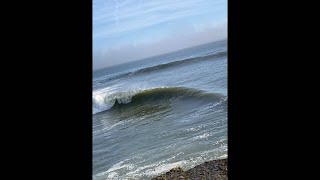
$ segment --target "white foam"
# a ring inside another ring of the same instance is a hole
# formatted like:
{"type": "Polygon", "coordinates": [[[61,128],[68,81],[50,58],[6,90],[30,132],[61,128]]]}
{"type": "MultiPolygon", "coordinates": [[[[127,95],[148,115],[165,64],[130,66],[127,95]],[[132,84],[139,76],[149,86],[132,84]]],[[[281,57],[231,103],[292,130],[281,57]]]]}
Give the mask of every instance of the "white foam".
{"type": "Polygon", "coordinates": [[[116,101],[120,104],[126,104],[131,102],[133,96],[145,90],[149,90],[157,88],[168,88],[166,87],[158,87],[146,88],[146,86],[142,84],[140,85],[142,86],[132,85],[127,85],[126,90],[122,91],[120,90],[125,88],[122,88],[118,86],[120,85],[110,87],[102,88],[104,89],[95,90],[92,94],[92,102],[93,106],[92,113],[95,114],[109,109],[113,107],[116,101]]]}
{"type": "Polygon", "coordinates": [[[118,163],[114,165],[106,171],[96,174],[93,179],[100,179],[106,177],[108,178],[106,179],[113,179],[117,177],[118,176],[119,176],[117,172],[115,171],[119,171],[121,169],[132,170],[135,166],[132,164],[123,164],[129,159],[122,161],[121,161],[118,163]]]}
{"type": "Polygon", "coordinates": [[[201,124],[203,125],[199,125],[199,126],[186,129],[185,131],[190,132],[188,131],[194,132],[198,131],[208,126],[208,124],[201,124]]]}
{"type": "Polygon", "coordinates": [[[106,171],[100,173],[93,176],[93,180],[108,179],[122,179],[120,180],[127,179],[142,179],[154,177],[163,173],[167,172],[173,168],[180,167],[185,170],[186,170],[199,164],[210,160],[224,158],[228,157],[227,154],[218,154],[219,150],[215,149],[201,153],[196,155],[196,157],[191,157],[186,160],[174,161],[176,157],[185,153],[180,152],[174,156],[168,159],[150,164],[147,164],[143,166],[139,165],[139,164],[144,162],[144,160],[140,161],[134,161],[137,162],[133,164],[128,162],[136,158],[127,159],[118,163],[114,165],[106,171]],[[209,153],[213,153],[211,152],[216,152],[214,155],[215,158],[208,159],[209,153]]]}
{"type": "Polygon", "coordinates": [[[180,161],[176,162],[167,164],[163,164],[153,169],[150,169],[144,172],[143,174],[149,176],[154,176],[170,170],[171,169],[176,167],[180,167],[186,164],[188,162],[184,161],[180,161]]]}
{"type": "Polygon", "coordinates": [[[204,134],[196,136],[197,137],[191,138],[195,140],[201,139],[204,139],[209,137],[212,135],[208,133],[204,133],[204,134]]]}
{"type": "Polygon", "coordinates": [[[93,107],[92,111],[94,115],[95,114],[109,109],[113,107],[116,101],[120,104],[126,104],[130,102],[133,96],[143,90],[133,90],[125,92],[121,92],[105,91],[107,90],[101,91],[101,90],[97,92],[93,92],[92,103],[93,103],[93,107]]]}
{"type": "Polygon", "coordinates": [[[114,124],[110,125],[107,125],[101,130],[105,132],[106,131],[108,131],[114,128],[114,127],[118,127],[117,126],[125,124],[125,123],[129,121],[127,120],[123,120],[125,121],[120,121],[114,124]]]}

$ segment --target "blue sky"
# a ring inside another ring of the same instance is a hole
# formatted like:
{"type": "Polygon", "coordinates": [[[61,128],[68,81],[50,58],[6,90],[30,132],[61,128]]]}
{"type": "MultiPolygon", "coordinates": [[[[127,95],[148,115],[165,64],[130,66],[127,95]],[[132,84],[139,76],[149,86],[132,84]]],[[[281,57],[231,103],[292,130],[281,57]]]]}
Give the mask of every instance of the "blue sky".
{"type": "Polygon", "coordinates": [[[93,0],[93,68],[96,69],[144,58],[149,56],[156,55],[217,40],[227,38],[227,0],[93,0]]]}

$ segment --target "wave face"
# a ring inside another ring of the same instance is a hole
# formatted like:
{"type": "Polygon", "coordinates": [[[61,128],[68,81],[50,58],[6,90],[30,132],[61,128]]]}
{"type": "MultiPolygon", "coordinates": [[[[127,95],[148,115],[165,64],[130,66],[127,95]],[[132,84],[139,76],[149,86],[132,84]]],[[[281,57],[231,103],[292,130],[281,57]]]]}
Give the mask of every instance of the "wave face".
{"type": "Polygon", "coordinates": [[[217,52],[213,54],[202,56],[198,57],[190,58],[185,59],[172,62],[163,64],[161,64],[154,66],[141,69],[134,72],[131,74],[139,74],[148,73],[153,71],[160,70],[172,67],[181,66],[179,65],[193,63],[199,61],[212,60],[215,58],[222,57],[227,55],[227,51],[223,51],[221,52],[217,52]]]}
{"type": "Polygon", "coordinates": [[[189,99],[190,100],[199,100],[207,102],[214,101],[222,98],[223,96],[219,94],[209,93],[203,91],[190,88],[178,87],[159,87],[157,88],[145,89],[139,90],[135,90],[124,92],[115,92],[110,94],[108,93],[93,94],[93,114],[96,114],[100,112],[108,110],[112,108],[125,108],[130,103],[131,106],[135,106],[151,102],[152,103],[165,100],[183,99],[185,100],[189,99]]]}
{"type": "Polygon", "coordinates": [[[128,73],[116,74],[110,75],[102,78],[95,82],[93,83],[97,83],[97,82],[101,84],[109,81],[121,78],[129,75],[133,73],[131,72],[126,72],[128,73]]]}
{"type": "Polygon", "coordinates": [[[212,54],[212,53],[201,56],[179,60],[167,63],[155,65],[156,66],[147,67],[133,71],[119,74],[111,75],[102,79],[97,81],[99,83],[105,83],[105,82],[114,80],[133,75],[141,75],[149,73],[156,71],[163,70],[165,69],[179,66],[193,63],[201,61],[214,60],[217,58],[227,56],[228,51],[220,51],[212,54]]]}

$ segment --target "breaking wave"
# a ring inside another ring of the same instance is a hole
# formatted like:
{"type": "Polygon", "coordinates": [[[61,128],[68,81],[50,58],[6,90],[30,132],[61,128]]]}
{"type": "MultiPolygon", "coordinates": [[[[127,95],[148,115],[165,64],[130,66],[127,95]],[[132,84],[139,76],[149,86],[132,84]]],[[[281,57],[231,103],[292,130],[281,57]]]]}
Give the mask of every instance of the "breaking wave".
{"type": "Polygon", "coordinates": [[[223,98],[223,96],[219,94],[205,92],[205,91],[190,88],[178,87],[157,87],[157,88],[134,90],[123,92],[116,92],[110,93],[106,92],[102,93],[94,93],[92,98],[93,104],[93,114],[108,110],[115,106],[125,105],[130,103],[136,105],[143,104],[149,102],[153,102],[153,103],[157,102],[161,100],[167,100],[175,98],[190,99],[194,99],[206,101],[211,102],[223,98]]]}

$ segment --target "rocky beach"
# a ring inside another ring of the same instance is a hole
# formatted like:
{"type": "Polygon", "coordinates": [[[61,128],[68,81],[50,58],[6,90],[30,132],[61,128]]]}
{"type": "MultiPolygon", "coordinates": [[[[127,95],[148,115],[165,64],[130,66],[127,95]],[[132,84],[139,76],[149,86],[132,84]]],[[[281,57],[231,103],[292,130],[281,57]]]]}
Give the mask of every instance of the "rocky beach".
{"type": "Polygon", "coordinates": [[[153,180],[197,180],[201,179],[210,180],[227,180],[228,178],[227,174],[228,170],[227,165],[229,160],[225,159],[221,159],[219,160],[214,160],[206,162],[205,162],[190,169],[185,171],[179,167],[171,169],[171,170],[161,175],[154,178],[151,179],[153,180]]]}

